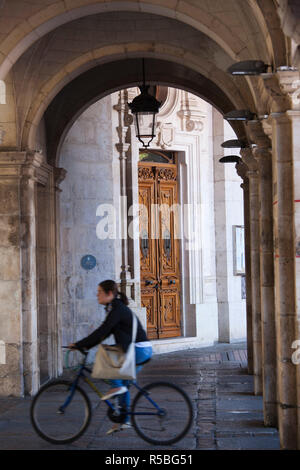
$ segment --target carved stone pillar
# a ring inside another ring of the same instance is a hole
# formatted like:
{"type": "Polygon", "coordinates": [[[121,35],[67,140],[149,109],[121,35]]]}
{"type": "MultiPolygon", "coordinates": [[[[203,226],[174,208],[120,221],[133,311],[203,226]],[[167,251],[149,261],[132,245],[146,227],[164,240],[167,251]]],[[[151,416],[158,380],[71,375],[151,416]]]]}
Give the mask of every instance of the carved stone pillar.
{"type": "Polygon", "coordinates": [[[249,123],[251,138],[257,145],[253,152],[258,163],[259,173],[260,210],[259,214],[260,222],[260,272],[261,294],[261,311],[262,345],[263,383],[264,415],[264,421],[266,426],[277,426],[277,420],[276,362],[276,339],[275,316],[274,287],[274,260],[273,237],[273,208],[272,189],[273,185],[272,176],[272,161],[271,144],[268,138],[265,134],[259,121],[253,121],[249,123]]]}
{"type": "Polygon", "coordinates": [[[293,216],[294,207],[293,194],[293,176],[291,148],[291,127],[288,117],[283,113],[273,114],[274,150],[273,158],[274,180],[274,199],[273,203],[274,211],[275,259],[276,312],[278,333],[277,340],[278,373],[279,425],[282,447],[286,449],[294,449],[296,445],[297,402],[296,397],[296,370],[291,361],[291,345],[296,338],[295,323],[295,305],[294,238],[293,227],[294,223],[293,216]]]}
{"type": "Polygon", "coordinates": [[[127,141],[128,137],[127,136],[130,125],[130,120],[128,114],[127,97],[128,99],[127,90],[119,91],[119,99],[118,104],[114,106],[114,109],[118,111],[119,119],[119,124],[117,130],[119,141],[116,145],[117,150],[119,154],[120,166],[120,228],[122,257],[122,261],[120,277],[120,285],[121,291],[125,293],[129,299],[131,297],[131,290],[132,286],[131,277],[131,267],[129,263],[128,234],[128,193],[130,185],[128,180],[129,174],[128,170],[127,153],[130,147],[130,142],[127,141]]]}
{"type": "Polygon", "coordinates": [[[243,149],[241,153],[244,161],[248,167],[247,175],[249,182],[249,196],[250,214],[251,264],[251,283],[252,305],[252,321],[253,343],[253,364],[254,386],[254,391],[255,395],[261,395],[263,390],[262,383],[262,347],[261,324],[261,308],[260,285],[260,239],[259,216],[259,191],[258,166],[256,161],[253,157],[251,149],[243,149]]]}
{"type": "MultiPolygon", "coordinates": [[[[296,302],[295,309],[295,339],[300,340],[300,259],[300,110],[294,110],[292,111],[288,111],[287,114],[290,120],[292,128],[292,146],[293,168],[293,185],[294,191],[293,195],[294,201],[294,244],[293,248],[295,260],[295,298],[296,302]]],[[[297,415],[298,419],[298,449],[300,449],[300,364],[293,364],[296,370],[297,392],[297,397],[298,411],[297,415]]]]}
{"type": "Polygon", "coordinates": [[[237,174],[244,180],[240,187],[243,189],[244,215],[244,223],[245,245],[245,270],[246,292],[246,313],[247,317],[246,321],[247,325],[247,348],[248,370],[248,374],[253,374],[253,338],[252,315],[252,310],[251,267],[251,244],[250,221],[250,211],[249,188],[249,178],[246,176],[248,168],[242,161],[236,165],[237,174]]]}
{"type": "Polygon", "coordinates": [[[0,394],[20,396],[37,391],[39,383],[39,374],[37,342],[37,303],[36,280],[36,207],[35,203],[36,193],[36,171],[41,165],[43,158],[40,154],[28,152],[2,152],[0,160],[1,237],[0,288],[1,295],[0,316],[0,339],[5,342],[6,358],[5,364],[0,364],[0,394]]]}
{"type": "Polygon", "coordinates": [[[62,283],[60,278],[61,274],[61,267],[60,262],[61,258],[60,254],[61,250],[60,237],[60,194],[62,190],[60,189],[60,185],[65,178],[67,174],[66,170],[62,168],[53,168],[54,196],[54,206],[55,215],[56,257],[56,289],[57,303],[56,312],[57,330],[58,334],[56,340],[57,348],[56,355],[57,353],[56,360],[57,368],[54,372],[54,375],[58,375],[62,374],[63,370],[63,351],[61,347],[62,345],[62,314],[63,316],[61,301],[62,297],[61,290],[62,283]]]}
{"type": "Polygon", "coordinates": [[[296,153],[298,136],[293,134],[293,129],[288,110],[295,109],[299,104],[299,72],[291,70],[268,74],[264,74],[262,78],[271,99],[271,114],[273,127],[272,134],[273,162],[273,207],[275,250],[275,299],[277,342],[277,375],[278,397],[278,419],[281,448],[286,449],[293,449],[300,448],[299,438],[300,434],[297,415],[300,401],[300,396],[297,397],[300,382],[299,371],[299,366],[292,363],[293,341],[298,338],[299,331],[297,313],[296,285],[299,281],[295,275],[296,260],[295,255],[295,191],[298,185],[294,178],[294,170],[297,166],[293,160],[296,153]]]}

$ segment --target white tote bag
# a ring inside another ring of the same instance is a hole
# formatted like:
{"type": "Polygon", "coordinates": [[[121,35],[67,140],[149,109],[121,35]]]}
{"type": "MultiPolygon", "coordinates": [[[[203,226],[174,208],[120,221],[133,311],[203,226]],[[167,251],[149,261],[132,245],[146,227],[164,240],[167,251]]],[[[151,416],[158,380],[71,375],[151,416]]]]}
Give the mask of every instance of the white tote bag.
{"type": "Polygon", "coordinates": [[[96,354],[95,360],[92,372],[92,378],[111,379],[132,380],[136,379],[135,343],[137,330],[137,320],[135,315],[133,314],[132,342],[130,344],[125,354],[121,347],[117,345],[109,346],[111,345],[100,345],[96,354]]]}

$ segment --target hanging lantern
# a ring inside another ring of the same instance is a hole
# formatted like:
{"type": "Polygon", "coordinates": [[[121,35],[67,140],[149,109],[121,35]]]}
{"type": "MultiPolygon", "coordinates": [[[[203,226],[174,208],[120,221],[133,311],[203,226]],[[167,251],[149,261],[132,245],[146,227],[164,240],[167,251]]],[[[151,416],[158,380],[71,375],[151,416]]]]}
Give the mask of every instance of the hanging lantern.
{"type": "Polygon", "coordinates": [[[143,58],[143,84],[139,88],[141,93],[133,99],[132,103],[128,103],[129,108],[134,116],[134,122],[136,131],[136,135],[138,139],[143,145],[144,149],[148,147],[155,136],[156,122],[156,116],[158,113],[162,102],[157,101],[156,98],[148,93],[149,86],[145,86],[144,62],[143,58]]]}

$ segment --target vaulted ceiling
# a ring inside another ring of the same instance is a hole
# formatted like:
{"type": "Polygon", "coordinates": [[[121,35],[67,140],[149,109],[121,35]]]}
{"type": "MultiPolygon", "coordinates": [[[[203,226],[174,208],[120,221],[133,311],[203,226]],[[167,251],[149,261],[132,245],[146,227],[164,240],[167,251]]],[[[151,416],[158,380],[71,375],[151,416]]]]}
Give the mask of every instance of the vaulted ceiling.
{"type": "MultiPolygon", "coordinates": [[[[145,57],[147,81],[186,89],[209,101],[223,113],[233,109],[248,108],[255,112],[261,105],[257,78],[230,77],[225,69],[237,60],[260,59],[275,66],[285,65],[289,52],[286,39],[281,30],[275,0],[149,0],[145,1],[87,0],[30,0],[0,1],[0,77],[8,83],[8,104],[0,109],[0,123],[2,114],[9,111],[11,121],[15,120],[15,146],[19,148],[34,148],[39,127],[44,124],[49,148],[49,158],[54,161],[59,142],[74,119],[90,104],[106,94],[121,88],[138,84],[141,80],[140,58],[145,57]]],[[[242,125],[235,129],[240,135],[246,132],[242,125]]]]}

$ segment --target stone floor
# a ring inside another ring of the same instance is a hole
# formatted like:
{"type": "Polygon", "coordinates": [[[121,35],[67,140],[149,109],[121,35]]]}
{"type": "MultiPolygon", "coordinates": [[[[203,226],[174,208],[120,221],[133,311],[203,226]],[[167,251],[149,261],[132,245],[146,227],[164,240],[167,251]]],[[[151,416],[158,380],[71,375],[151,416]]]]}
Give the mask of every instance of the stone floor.
{"type": "MultiPolygon", "coordinates": [[[[177,450],[279,450],[280,446],[277,429],[263,426],[262,397],[253,395],[253,377],[247,374],[247,365],[246,344],[219,344],[212,348],[203,348],[158,355],[141,371],[139,378],[141,384],[161,379],[168,380],[181,386],[192,398],[194,409],[194,420],[191,431],[179,442],[167,448],[177,450]]],[[[136,435],[133,429],[119,432],[107,437],[105,433],[111,424],[106,415],[106,408],[92,391],[90,395],[93,405],[93,415],[91,424],[84,435],[74,443],[64,446],[55,446],[41,439],[32,428],[29,417],[30,398],[0,398],[0,449],[26,449],[43,450],[60,449],[151,450],[167,449],[166,447],[152,446],[136,435]]],[[[102,387],[107,388],[105,384],[101,383],[102,387]]]]}

